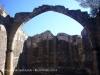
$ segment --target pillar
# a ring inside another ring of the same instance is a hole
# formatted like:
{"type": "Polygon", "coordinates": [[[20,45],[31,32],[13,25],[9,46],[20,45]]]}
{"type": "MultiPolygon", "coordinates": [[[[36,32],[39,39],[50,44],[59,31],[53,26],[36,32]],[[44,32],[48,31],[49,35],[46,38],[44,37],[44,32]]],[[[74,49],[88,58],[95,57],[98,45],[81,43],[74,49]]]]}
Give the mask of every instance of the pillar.
{"type": "Polygon", "coordinates": [[[70,62],[70,66],[73,67],[72,59],[72,55],[71,44],[71,36],[69,34],[69,52],[70,62]]]}
{"type": "Polygon", "coordinates": [[[50,68],[49,63],[49,43],[48,34],[47,37],[46,41],[47,53],[47,66],[49,66],[50,68]]]}
{"type": "Polygon", "coordinates": [[[77,37],[76,40],[77,41],[77,45],[78,53],[77,54],[78,56],[79,68],[83,68],[83,64],[81,60],[81,56],[83,55],[80,55],[80,54],[82,50],[82,38],[81,37],[77,37]]]}
{"type": "Polygon", "coordinates": [[[6,53],[6,58],[5,71],[5,75],[13,75],[13,51],[12,50],[8,50],[6,53]]]}
{"type": "Polygon", "coordinates": [[[93,58],[94,56],[93,60],[94,58],[93,63],[93,70],[95,75],[100,75],[98,74],[97,61],[97,55],[96,57],[97,52],[95,51],[93,51],[93,58]]]}
{"type": "Polygon", "coordinates": [[[54,37],[54,60],[55,58],[54,64],[54,68],[57,69],[57,59],[56,61],[57,57],[56,48],[56,37],[54,37]]]}

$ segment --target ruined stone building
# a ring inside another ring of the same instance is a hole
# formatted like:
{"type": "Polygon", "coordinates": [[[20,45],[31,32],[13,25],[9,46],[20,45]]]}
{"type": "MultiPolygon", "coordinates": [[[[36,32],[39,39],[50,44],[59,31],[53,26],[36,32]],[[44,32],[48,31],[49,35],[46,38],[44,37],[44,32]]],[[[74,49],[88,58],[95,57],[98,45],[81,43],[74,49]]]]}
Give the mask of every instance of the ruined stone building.
{"type": "MultiPolygon", "coordinates": [[[[82,50],[82,47],[81,42],[82,44],[81,37],[82,36],[74,35],[72,36],[64,33],[60,33],[56,35],[58,36],[54,36],[50,31],[46,31],[46,32],[39,34],[35,35],[32,37],[28,37],[28,38],[24,44],[25,45],[22,52],[21,51],[17,51],[20,53],[14,53],[17,55],[13,58],[18,60],[17,61],[18,64],[16,64],[16,60],[14,60],[15,64],[13,65],[16,65],[15,70],[18,69],[29,69],[33,70],[40,69],[57,69],[55,70],[61,69],[65,69],[65,70],[69,68],[80,68],[81,61],[80,59],[79,52],[83,51],[82,50]],[[17,57],[20,56],[20,58],[19,59],[15,58],[17,57]],[[19,54],[21,55],[18,55],[19,54]]],[[[16,72],[16,70],[14,74],[21,74],[19,73],[23,74],[20,72],[16,72]]],[[[17,48],[19,47],[18,45],[17,47],[18,42],[17,41],[16,45],[17,48]]],[[[36,72],[29,72],[34,74],[36,72]]],[[[24,43],[19,41],[20,44],[22,43],[24,43]]],[[[15,50],[19,50],[17,49],[15,49],[15,50]]],[[[20,45],[21,47],[23,46],[20,45]]]]}
{"type": "Polygon", "coordinates": [[[80,73],[80,70],[78,69],[82,69],[86,71],[92,75],[99,75],[100,69],[100,12],[98,12],[96,17],[94,18],[90,18],[88,13],[86,12],[82,12],[79,10],[68,10],[70,9],[63,7],[65,6],[58,5],[54,6],[50,5],[43,5],[36,8],[31,12],[25,12],[15,13],[15,15],[16,16],[12,17],[0,6],[0,72],[1,74],[10,75],[22,75],[29,74],[31,75],[36,72],[27,72],[14,71],[17,69],[33,69],[31,70],[44,68],[49,69],[57,69],[57,71],[53,72],[56,74],[61,72],[63,73],[67,72],[74,73],[80,73]],[[34,36],[28,36],[24,31],[23,33],[22,27],[24,24],[36,16],[42,13],[43,13],[47,11],[52,11],[60,13],[66,15],[64,16],[68,16],[73,19],[80,23],[84,28],[81,33],[82,37],[78,35],[69,35],[65,33],[58,33],[56,36],[54,35],[49,31],[43,32],[45,33],[38,34],[34,36]]]}

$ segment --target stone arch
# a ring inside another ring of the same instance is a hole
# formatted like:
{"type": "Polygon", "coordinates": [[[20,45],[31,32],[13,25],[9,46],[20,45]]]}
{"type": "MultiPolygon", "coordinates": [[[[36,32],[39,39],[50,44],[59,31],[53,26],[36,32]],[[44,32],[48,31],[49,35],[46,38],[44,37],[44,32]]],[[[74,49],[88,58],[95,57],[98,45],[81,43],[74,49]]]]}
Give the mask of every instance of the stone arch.
{"type": "Polygon", "coordinates": [[[57,12],[63,14],[72,18],[82,25],[83,27],[87,24],[88,20],[87,22],[89,15],[88,16],[87,12],[82,12],[79,10],[69,10],[63,6],[58,5],[54,6],[50,5],[41,5],[43,6],[39,6],[39,7],[34,9],[33,12],[26,12],[16,13],[12,23],[11,26],[11,28],[9,32],[11,32],[9,34],[10,40],[8,41],[12,43],[8,45],[10,46],[8,47],[11,51],[12,47],[11,49],[12,45],[13,39],[16,32],[19,27],[22,26],[31,19],[40,14],[48,11],[52,11],[57,12]]]}

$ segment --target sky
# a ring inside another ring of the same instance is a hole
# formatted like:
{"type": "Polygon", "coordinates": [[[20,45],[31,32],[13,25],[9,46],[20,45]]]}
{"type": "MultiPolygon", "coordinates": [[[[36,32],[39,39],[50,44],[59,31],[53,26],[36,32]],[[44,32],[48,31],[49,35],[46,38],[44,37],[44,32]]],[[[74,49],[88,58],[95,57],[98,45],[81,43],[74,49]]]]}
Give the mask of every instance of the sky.
{"type": "MultiPolygon", "coordinates": [[[[78,23],[78,22],[71,18],[60,13],[55,12],[51,11],[49,11],[44,13],[43,13],[33,18],[26,23],[22,28],[24,32],[30,36],[32,36],[36,34],[39,34],[46,31],[46,30],[50,30],[53,34],[53,35],[57,35],[59,33],[65,33],[71,35],[81,35],[81,32],[83,28],[81,24],[78,23]]],[[[14,17],[16,13],[23,12],[31,12],[35,9],[34,8],[41,6],[45,4],[46,5],[61,5],[70,10],[77,10],[79,9],[84,12],[85,11],[87,11],[89,14],[89,8],[84,8],[80,7],[78,2],[74,0],[0,0],[0,5],[3,6],[7,13],[12,17],[14,17]]]]}

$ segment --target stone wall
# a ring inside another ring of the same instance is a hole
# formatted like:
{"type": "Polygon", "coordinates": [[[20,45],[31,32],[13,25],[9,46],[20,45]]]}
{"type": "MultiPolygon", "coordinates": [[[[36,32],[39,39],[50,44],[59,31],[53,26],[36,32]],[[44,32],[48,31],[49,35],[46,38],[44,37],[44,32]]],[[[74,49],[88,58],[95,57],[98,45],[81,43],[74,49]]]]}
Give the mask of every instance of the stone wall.
{"type": "Polygon", "coordinates": [[[17,30],[17,31],[14,38],[13,48],[14,52],[13,50],[14,54],[14,70],[17,66],[20,55],[23,51],[24,45],[25,40],[28,38],[28,35],[23,31],[21,27],[17,30]]]}
{"type": "Polygon", "coordinates": [[[7,35],[5,27],[2,25],[0,25],[0,70],[4,72],[5,62],[6,56],[7,44],[7,35]]]}
{"type": "Polygon", "coordinates": [[[0,75],[2,71],[2,73],[4,73],[5,65],[6,56],[7,46],[7,37],[8,39],[7,34],[8,33],[6,27],[8,27],[9,24],[10,26],[10,22],[11,18],[10,17],[4,9],[0,6],[0,75]]]}
{"type": "Polygon", "coordinates": [[[91,41],[90,37],[87,32],[86,29],[83,29],[81,33],[82,35],[82,43],[83,51],[81,57],[83,54],[83,59],[82,57],[83,61],[82,61],[84,66],[83,66],[88,72],[92,74],[97,75],[98,71],[97,73],[97,66],[96,53],[93,49],[93,45],[91,41]]]}
{"type": "Polygon", "coordinates": [[[3,7],[0,6],[0,15],[3,15],[1,16],[6,17],[8,15],[6,11],[5,11],[3,7]]]}
{"type": "Polygon", "coordinates": [[[7,28],[5,29],[9,29],[9,27],[11,20],[12,19],[4,9],[0,6],[0,24],[2,24],[7,28]]]}
{"type": "Polygon", "coordinates": [[[23,65],[25,70],[25,68],[28,69],[33,69],[46,68],[53,69],[53,68],[57,69],[66,68],[64,67],[69,68],[80,68],[80,61],[81,63],[79,55],[80,51],[82,51],[82,46],[81,48],[82,44],[81,46],[82,41],[81,36],[75,35],[72,36],[65,33],[60,33],[56,35],[58,36],[54,36],[50,31],[47,31],[40,34],[37,34],[32,37],[28,37],[27,41],[26,42],[27,46],[26,44],[27,47],[25,51],[26,51],[26,55],[25,52],[23,53],[22,54],[21,60],[25,60],[23,61],[25,62],[21,61],[21,63],[24,63],[21,66],[22,67],[23,65]]]}

